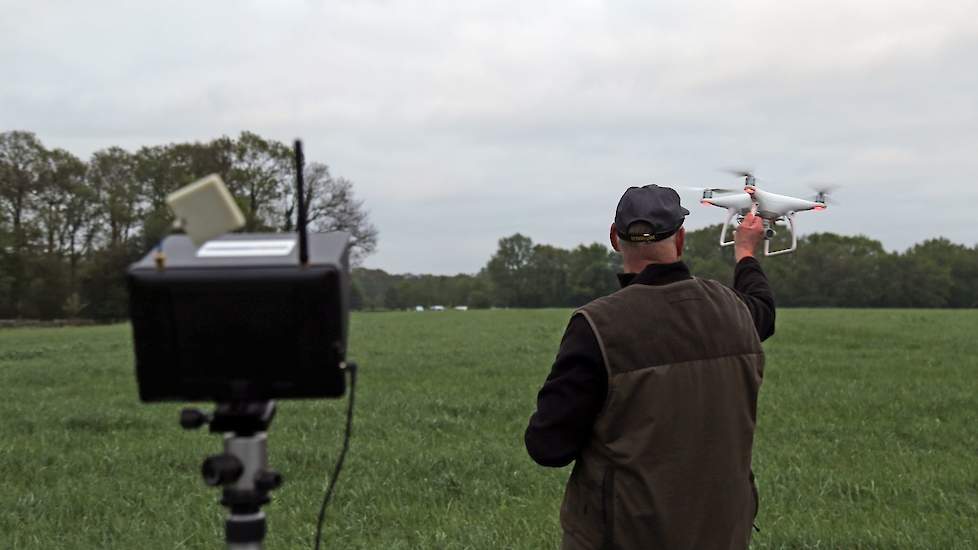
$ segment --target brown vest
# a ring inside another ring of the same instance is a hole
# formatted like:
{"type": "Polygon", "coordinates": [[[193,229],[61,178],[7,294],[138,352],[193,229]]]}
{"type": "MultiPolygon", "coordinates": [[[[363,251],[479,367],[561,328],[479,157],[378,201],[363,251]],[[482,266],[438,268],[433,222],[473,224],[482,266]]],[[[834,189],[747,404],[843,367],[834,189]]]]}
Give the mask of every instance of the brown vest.
{"type": "Polygon", "coordinates": [[[758,391],[762,380],[764,355],[748,309],[733,291],[714,281],[693,279],[660,286],[633,284],[609,296],[591,302],[578,310],[588,321],[598,341],[608,373],[608,396],[592,431],[591,440],[574,465],[561,509],[564,550],[711,549],[742,549],[748,546],[757,501],[750,467],[758,391]]]}

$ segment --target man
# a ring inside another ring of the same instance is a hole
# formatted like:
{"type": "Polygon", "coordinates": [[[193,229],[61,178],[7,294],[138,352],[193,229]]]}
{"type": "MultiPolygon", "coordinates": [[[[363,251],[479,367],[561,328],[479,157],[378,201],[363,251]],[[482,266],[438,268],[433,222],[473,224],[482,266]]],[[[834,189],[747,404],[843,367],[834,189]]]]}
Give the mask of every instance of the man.
{"type": "Polygon", "coordinates": [[[763,237],[762,221],[750,213],[736,232],[734,290],[713,281],[694,278],[681,260],[685,231],[682,225],[689,212],[680,205],[678,193],[671,189],[652,185],[628,188],[620,200],[610,232],[611,246],[622,254],[625,273],[618,276],[623,289],[583,306],[573,314],[524,437],[530,457],[543,466],[560,467],[575,461],[560,511],[564,550],[747,548],[758,505],[751,467],[751,455],[758,392],[765,362],[760,342],[774,333],[774,299],[763,271],[753,254],[763,237]]]}

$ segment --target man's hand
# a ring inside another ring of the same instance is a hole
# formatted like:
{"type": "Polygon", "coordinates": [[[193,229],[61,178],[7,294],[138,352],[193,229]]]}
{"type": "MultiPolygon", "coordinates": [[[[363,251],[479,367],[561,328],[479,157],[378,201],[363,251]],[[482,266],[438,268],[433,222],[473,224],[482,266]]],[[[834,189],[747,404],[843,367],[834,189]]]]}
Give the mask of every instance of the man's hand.
{"type": "Polygon", "coordinates": [[[762,219],[756,216],[756,205],[744,218],[740,225],[735,232],[735,257],[737,262],[747,257],[753,257],[758,244],[763,240],[764,230],[762,219]]]}

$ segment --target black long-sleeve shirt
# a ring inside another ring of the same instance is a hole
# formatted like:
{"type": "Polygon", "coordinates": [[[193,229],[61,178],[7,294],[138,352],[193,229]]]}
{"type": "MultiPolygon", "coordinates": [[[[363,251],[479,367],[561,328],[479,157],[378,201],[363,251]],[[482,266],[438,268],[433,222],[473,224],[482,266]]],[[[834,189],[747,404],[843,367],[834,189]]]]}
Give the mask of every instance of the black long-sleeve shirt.
{"type": "MultiPolygon", "coordinates": [[[[607,388],[607,374],[598,342],[589,324],[582,315],[573,315],[562,339],[553,367],[538,395],[537,411],[531,417],[524,438],[527,451],[536,462],[544,466],[561,467],[573,462],[588,442],[593,425],[604,404],[607,388]]],[[[775,334],[775,303],[767,278],[756,258],[745,258],[736,264],[733,289],[748,307],[761,341],[775,334]]],[[[671,264],[651,264],[638,274],[619,274],[619,281],[622,287],[632,284],[663,285],[691,278],[688,267],[682,261],[671,264]]]]}

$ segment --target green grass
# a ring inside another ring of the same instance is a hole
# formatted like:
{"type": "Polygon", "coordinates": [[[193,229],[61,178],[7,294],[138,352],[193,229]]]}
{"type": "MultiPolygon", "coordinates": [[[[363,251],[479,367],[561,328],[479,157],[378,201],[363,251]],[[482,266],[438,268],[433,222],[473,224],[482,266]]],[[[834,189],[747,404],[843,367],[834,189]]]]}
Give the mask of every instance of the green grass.
{"type": "MultiPolygon", "coordinates": [[[[778,334],[765,346],[768,355],[754,456],[762,502],[753,548],[977,548],[978,537],[978,311],[785,310],[779,313],[778,334]]],[[[521,435],[566,324],[567,310],[364,314],[353,316],[351,356],[362,365],[352,449],[327,520],[329,549],[441,549],[556,548],[559,539],[558,508],[568,471],[537,468],[524,453],[521,435]]],[[[145,406],[137,403],[128,326],[2,330],[0,340],[0,549],[128,549],[221,548],[223,509],[217,504],[218,492],[203,485],[197,473],[203,457],[220,449],[220,438],[204,431],[184,432],[177,424],[178,404],[145,406]]],[[[321,492],[342,438],[343,401],[282,402],[270,436],[271,462],[287,479],[269,507],[268,550],[310,547],[321,492]]]]}

